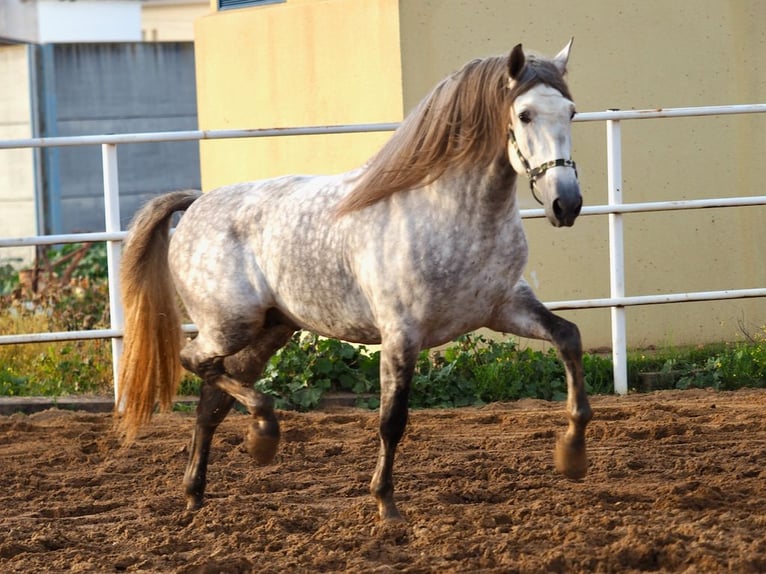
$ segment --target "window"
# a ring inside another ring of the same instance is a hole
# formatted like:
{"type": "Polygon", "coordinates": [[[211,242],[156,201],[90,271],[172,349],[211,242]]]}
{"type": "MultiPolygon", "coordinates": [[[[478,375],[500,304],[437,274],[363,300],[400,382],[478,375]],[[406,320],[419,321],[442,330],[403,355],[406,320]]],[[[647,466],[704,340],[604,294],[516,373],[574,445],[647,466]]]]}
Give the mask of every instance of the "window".
{"type": "Polygon", "coordinates": [[[284,2],[287,0],[218,0],[218,6],[219,10],[223,10],[237,8],[252,6],[263,5],[284,2]]]}

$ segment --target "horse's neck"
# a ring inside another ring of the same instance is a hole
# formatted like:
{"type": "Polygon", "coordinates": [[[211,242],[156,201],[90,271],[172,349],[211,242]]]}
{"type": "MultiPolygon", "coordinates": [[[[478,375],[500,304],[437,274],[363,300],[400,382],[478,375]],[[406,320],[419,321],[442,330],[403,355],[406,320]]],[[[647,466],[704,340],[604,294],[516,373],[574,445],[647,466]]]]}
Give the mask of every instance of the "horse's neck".
{"type": "Polygon", "coordinates": [[[516,193],[517,175],[506,161],[501,158],[487,167],[457,174],[447,172],[436,184],[444,187],[436,193],[447,193],[456,198],[456,205],[457,209],[475,214],[480,217],[487,217],[494,219],[504,216],[517,209],[516,200],[516,193]]]}

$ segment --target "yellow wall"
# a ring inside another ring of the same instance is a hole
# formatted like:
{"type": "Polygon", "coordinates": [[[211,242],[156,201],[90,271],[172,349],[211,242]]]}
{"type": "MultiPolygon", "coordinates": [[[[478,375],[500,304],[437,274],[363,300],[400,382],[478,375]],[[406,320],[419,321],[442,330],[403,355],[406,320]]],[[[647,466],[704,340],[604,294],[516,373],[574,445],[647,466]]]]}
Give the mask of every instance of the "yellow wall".
{"type": "MultiPolygon", "coordinates": [[[[557,0],[292,0],[286,3],[215,13],[196,22],[200,125],[203,129],[288,126],[400,120],[440,79],[472,58],[506,52],[518,42],[552,56],[574,35],[570,84],[580,111],[766,102],[766,3],[759,0],[616,0],[612,2],[557,0]]],[[[626,202],[762,194],[766,171],[766,114],[747,116],[643,121],[623,124],[624,198],[626,202]]],[[[766,216],[765,207],[625,216],[628,295],[766,286],[766,216]]],[[[230,182],[294,172],[331,173],[354,167],[371,155],[389,136],[380,134],[293,138],[256,141],[202,142],[202,174],[205,189],[230,182]]],[[[525,222],[531,249],[527,278],[544,301],[609,296],[607,218],[581,217],[573,229],[557,230],[541,220],[525,222]]],[[[741,337],[740,323],[750,332],[766,324],[766,299],[628,308],[628,340],[631,347],[729,340],[741,337]]],[[[578,123],[572,133],[586,205],[606,202],[605,129],[603,123],[578,123]]],[[[580,324],[587,348],[610,346],[609,310],[563,313],[580,324]]],[[[536,207],[523,180],[519,188],[523,207],[536,207]]]]}
{"type": "Polygon", "coordinates": [[[194,27],[193,23],[196,18],[206,15],[212,10],[209,0],[167,0],[167,1],[142,2],[141,14],[142,40],[147,41],[194,41],[194,27]]]}
{"type": "MultiPolygon", "coordinates": [[[[195,34],[199,121],[200,129],[259,128],[400,121],[402,114],[402,97],[397,4],[395,0],[293,0],[285,3],[217,12],[197,20],[195,34]]],[[[350,169],[362,163],[377,150],[389,136],[379,133],[202,142],[201,149],[203,189],[210,189],[227,183],[292,173],[333,173],[350,169]]]]}
{"type": "MultiPolygon", "coordinates": [[[[433,0],[400,0],[400,20],[405,110],[411,108],[439,79],[472,57],[508,52],[515,43],[553,56],[572,35],[575,39],[570,66],[570,83],[579,111],[714,105],[766,102],[766,2],[759,0],[617,0],[607,3],[600,0],[556,0],[444,2],[433,0]]],[[[731,117],[659,120],[623,123],[623,201],[630,202],[764,194],[766,171],[766,114],[731,117]]],[[[766,287],[766,207],[625,216],[626,290],[628,295],[759,287],[766,287]]],[[[531,250],[527,276],[544,301],[609,296],[607,217],[581,218],[572,229],[556,230],[541,220],[525,222],[531,250]]],[[[629,346],[700,343],[741,338],[740,321],[750,332],[766,324],[766,298],[747,301],[656,306],[627,309],[629,346]]],[[[606,203],[605,125],[601,123],[574,124],[574,150],[586,204],[606,203]]],[[[608,310],[563,313],[580,324],[587,347],[610,346],[608,310]]],[[[535,207],[524,179],[519,189],[523,207],[535,207]]]]}
{"type": "MultiPolygon", "coordinates": [[[[28,149],[0,150],[0,237],[20,237],[37,235],[34,195],[34,150],[28,149]]],[[[13,78],[13,82],[0,82],[0,140],[28,138],[32,137],[29,65],[30,51],[26,45],[0,46],[0,78],[13,78]]],[[[0,261],[21,259],[27,262],[33,258],[34,247],[0,249],[0,261]]]]}

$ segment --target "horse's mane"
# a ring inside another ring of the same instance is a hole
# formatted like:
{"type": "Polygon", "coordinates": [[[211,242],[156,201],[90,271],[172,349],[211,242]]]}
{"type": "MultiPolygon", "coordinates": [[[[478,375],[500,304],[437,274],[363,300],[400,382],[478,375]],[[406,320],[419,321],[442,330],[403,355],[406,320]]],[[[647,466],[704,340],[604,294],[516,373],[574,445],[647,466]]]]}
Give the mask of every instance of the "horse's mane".
{"type": "Polygon", "coordinates": [[[353,189],[339,204],[337,213],[341,215],[369,206],[395,193],[429,184],[441,177],[448,169],[457,170],[488,166],[505,150],[511,105],[515,98],[539,84],[548,84],[571,100],[571,95],[564,79],[558,68],[552,61],[527,55],[525,67],[513,82],[509,83],[509,56],[495,56],[471,61],[459,70],[440,82],[403,121],[389,140],[366,164],[353,189]]]}

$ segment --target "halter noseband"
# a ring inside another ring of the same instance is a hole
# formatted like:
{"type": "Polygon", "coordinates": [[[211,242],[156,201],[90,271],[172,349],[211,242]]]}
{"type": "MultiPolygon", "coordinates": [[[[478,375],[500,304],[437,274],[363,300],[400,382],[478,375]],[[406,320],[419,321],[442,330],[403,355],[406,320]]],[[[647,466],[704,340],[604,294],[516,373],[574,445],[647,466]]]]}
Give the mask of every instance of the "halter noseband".
{"type": "Polygon", "coordinates": [[[524,167],[530,183],[530,190],[533,197],[540,205],[544,205],[535,192],[535,182],[540,177],[548,170],[555,167],[572,167],[575,171],[575,175],[577,178],[577,170],[575,162],[570,159],[563,159],[561,158],[545,162],[535,168],[531,167],[528,161],[524,156],[521,151],[510,123],[508,129],[508,138],[518,155],[519,159],[524,167]]]}

